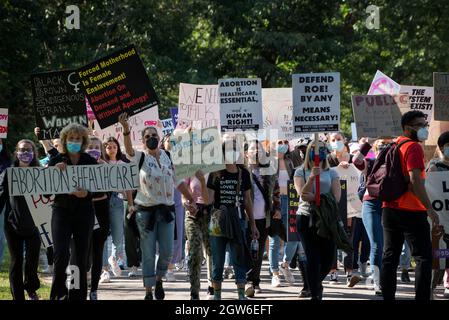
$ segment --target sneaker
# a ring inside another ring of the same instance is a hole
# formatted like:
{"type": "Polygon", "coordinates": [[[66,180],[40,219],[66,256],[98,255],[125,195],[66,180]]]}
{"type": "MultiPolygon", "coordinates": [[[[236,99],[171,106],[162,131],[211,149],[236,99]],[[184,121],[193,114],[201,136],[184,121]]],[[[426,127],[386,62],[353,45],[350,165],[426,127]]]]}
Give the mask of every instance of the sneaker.
{"type": "Polygon", "coordinates": [[[338,282],[338,275],[337,271],[335,271],[330,273],[329,284],[337,284],[338,282]]]}
{"type": "Polygon", "coordinates": [[[176,280],[173,270],[168,270],[166,274],[166,281],[169,282],[176,282],[176,280]]]}
{"type": "Polygon", "coordinates": [[[224,276],[222,276],[226,279],[234,279],[235,277],[235,276],[232,266],[227,266],[229,267],[226,267],[224,271],[224,276]]]}
{"type": "Polygon", "coordinates": [[[144,300],[153,300],[153,295],[151,291],[150,293],[146,293],[146,296],[145,294],[144,300]]]}
{"type": "Polygon", "coordinates": [[[355,274],[352,274],[347,276],[347,287],[353,288],[358,282],[360,282],[361,278],[359,275],[355,274]]]}
{"type": "Polygon", "coordinates": [[[178,263],[175,263],[175,268],[177,271],[181,271],[184,267],[184,260],[180,260],[182,261],[178,263]]]}
{"type": "Polygon", "coordinates": [[[119,267],[122,271],[126,269],[125,264],[125,263],[122,259],[118,259],[118,263],[117,261],[119,267]]]}
{"type": "Polygon", "coordinates": [[[105,269],[101,275],[99,282],[100,283],[109,283],[110,281],[110,273],[107,271],[105,269]]]}
{"type": "MultiPolygon", "coordinates": [[[[253,285],[252,284],[248,284],[245,290],[245,296],[253,298],[255,294],[255,289],[253,285]]],[[[239,300],[241,300],[240,298],[239,300]]]]}
{"type": "Polygon", "coordinates": [[[214,288],[210,286],[209,285],[207,292],[207,300],[214,300],[214,288]]]}
{"type": "Polygon", "coordinates": [[[134,278],[137,277],[137,272],[138,270],[136,266],[132,266],[128,274],[129,279],[130,278],[134,278]]]}
{"type": "Polygon", "coordinates": [[[293,285],[295,281],[295,279],[290,269],[285,267],[281,264],[280,267],[279,266],[281,272],[284,277],[284,278],[289,284],[293,285]]]}
{"type": "Polygon", "coordinates": [[[374,287],[375,295],[378,296],[382,296],[382,291],[379,285],[377,284],[375,284],[374,287]]]}
{"type": "Polygon", "coordinates": [[[262,293],[262,290],[259,285],[255,285],[257,286],[254,286],[254,290],[256,294],[258,294],[262,293]]]}
{"type": "Polygon", "coordinates": [[[165,298],[165,294],[162,283],[162,280],[158,281],[156,281],[155,294],[155,298],[158,300],[163,300],[165,298]]]}
{"type": "Polygon", "coordinates": [[[36,292],[28,292],[29,301],[30,300],[38,301],[39,299],[39,297],[36,292]]]}
{"type": "Polygon", "coordinates": [[[410,283],[411,281],[409,275],[408,270],[404,269],[403,271],[402,269],[401,278],[401,282],[406,283],[410,283]]]}
{"type": "Polygon", "coordinates": [[[443,297],[447,299],[448,297],[449,299],[449,288],[445,288],[443,295],[443,297]]]}
{"type": "Polygon", "coordinates": [[[301,290],[299,294],[299,298],[310,298],[311,296],[311,295],[310,291],[306,290],[302,289],[304,290],[301,290]]]}
{"type": "Polygon", "coordinates": [[[92,300],[98,300],[97,291],[91,291],[89,295],[89,299],[92,300]]]}
{"type": "Polygon", "coordinates": [[[110,264],[112,272],[113,273],[115,277],[117,277],[121,276],[122,271],[119,266],[116,260],[113,256],[110,256],[108,259],[108,263],[110,264]]]}
{"type": "Polygon", "coordinates": [[[271,286],[274,287],[280,287],[281,285],[281,281],[279,275],[273,275],[271,282],[271,286]]]}
{"type": "Polygon", "coordinates": [[[367,270],[367,263],[363,263],[360,268],[361,270],[361,275],[363,278],[367,278],[368,277],[367,270]]]}

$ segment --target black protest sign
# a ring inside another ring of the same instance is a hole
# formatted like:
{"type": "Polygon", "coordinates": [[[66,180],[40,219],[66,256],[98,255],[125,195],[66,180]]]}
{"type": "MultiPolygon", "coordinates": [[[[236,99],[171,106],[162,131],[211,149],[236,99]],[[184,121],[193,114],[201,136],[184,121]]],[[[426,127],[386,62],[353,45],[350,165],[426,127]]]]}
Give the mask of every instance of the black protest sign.
{"type": "Polygon", "coordinates": [[[297,229],[296,218],[299,202],[299,196],[295,188],[293,180],[289,180],[288,183],[288,221],[287,226],[288,230],[287,231],[287,241],[300,241],[299,236],[297,229]]]}
{"type": "Polygon", "coordinates": [[[67,125],[71,123],[77,123],[87,127],[88,123],[84,95],[81,89],[80,82],[76,72],[72,70],[66,70],[64,71],[58,71],[35,74],[31,76],[32,86],[33,104],[36,122],[36,126],[40,128],[39,140],[45,140],[58,138],[61,130],[67,125]]]}
{"type": "Polygon", "coordinates": [[[338,204],[339,210],[339,216],[345,227],[347,227],[348,206],[347,199],[347,181],[345,180],[340,180],[341,190],[341,195],[340,200],[338,204]]]}
{"type": "Polygon", "coordinates": [[[122,112],[127,112],[129,116],[137,114],[157,105],[158,99],[147,75],[143,65],[134,46],[130,46],[94,62],[79,69],[78,73],[83,89],[91,107],[99,124],[102,129],[112,125],[118,122],[118,117],[122,112]]]}

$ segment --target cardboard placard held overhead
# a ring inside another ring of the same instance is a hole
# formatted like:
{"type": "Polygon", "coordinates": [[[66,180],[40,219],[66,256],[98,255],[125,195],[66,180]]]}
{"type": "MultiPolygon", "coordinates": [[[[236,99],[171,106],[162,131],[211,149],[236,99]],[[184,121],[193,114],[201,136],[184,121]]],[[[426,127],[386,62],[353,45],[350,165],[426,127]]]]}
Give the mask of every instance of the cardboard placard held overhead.
{"type": "Polygon", "coordinates": [[[172,123],[172,118],[167,118],[169,119],[165,119],[161,120],[162,128],[162,132],[163,136],[171,134],[174,130],[173,121],[172,123]]]}
{"type": "Polygon", "coordinates": [[[36,126],[40,128],[39,140],[46,140],[55,138],[59,138],[60,132],[67,125],[73,123],[77,123],[87,127],[88,121],[86,110],[85,98],[81,88],[80,81],[76,72],[72,70],[66,70],[64,71],[58,71],[35,74],[31,76],[33,101],[33,106],[35,114],[36,126]]]}
{"type": "Polygon", "coordinates": [[[425,114],[426,120],[430,123],[433,119],[434,92],[433,87],[417,86],[413,86],[401,85],[400,93],[409,95],[410,111],[416,110],[421,111],[425,114]]]}
{"type": "Polygon", "coordinates": [[[335,72],[333,73],[292,74],[293,100],[294,133],[314,133],[333,132],[340,131],[340,73],[335,72]]]}
{"type": "Polygon", "coordinates": [[[262,105],[261,83],[261,79],[257,78],[236,78],[234,79],[220,79],[218,83],[219,88],[220,106],[220,118],[221,130],[222,132],[240,130],[258,130],[263,128],[262,105]]]}
{"type": "Polygon", "coordinates": [[[177,127],[184,129],[190,127],[197,129],[201,129],[211,127],[220,127],[220,115],[218,89],[218,85],[199,85],[184,83],[180,83],[179,88],[178,114],[177,127]]]}
{"type": "Polygon", "coordinates": [[[410,110],[408,99],[408,95],[404,94],[394,95],[364,95],[352,96],[352,105],[357,131],[357,135],[360,137],[372,137],[370,138],[393,136],[398,136],[402,134],[401,121],[402,114],[410,110]]]}
{"type": "Polygon", "coordinates": [[[434,99],[434,120],[443,121],[449,121],[449,73],[443,72],[434,72],[433,75],[434,99]]]}
{"type": "Polygon", "coordinates": [[[9,117],[7,108],[0,108],[0,138],[3,138],[1,139],[7,138],[8,126],[8,117],[9,117]]]}
{"type": "Polygon", "coordinates": [[[78,70],[79,77],[86,96],[99,124],[102,129],[112,125],[118,122],[118,116],[123,112],[127,112],[129,116],[137,114],[155,106],[158,104],[158,99],[136,50],[135,46],[129,46],[83,67],[78,70]]]}
{"type": "Polygon", "coordinates": [[[381,71],[377,70],[368,92],[367,94],[370,95],[377,95],[390,94],[388,95],[398,94],[400,91],[400,85],[389,77],[383,73],[381,71]]]}

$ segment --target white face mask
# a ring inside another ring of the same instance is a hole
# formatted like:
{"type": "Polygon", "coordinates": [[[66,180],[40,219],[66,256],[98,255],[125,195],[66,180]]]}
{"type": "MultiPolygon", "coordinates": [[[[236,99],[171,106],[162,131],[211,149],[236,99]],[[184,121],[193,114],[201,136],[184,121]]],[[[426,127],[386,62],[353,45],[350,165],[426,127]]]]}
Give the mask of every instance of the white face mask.
{"type": "Polygon", "coordinates": [[[336,151],[341,152],[344,148],[345,147],[344,143],[340,140],[334,142],[330,142],[332,143],[330,144],[332,149],[336,151]]]}
{"type": "Polygon", "coordinates": [[[423,142],[427,140],[428,138],[429,132],[427,128],[421,127],[417,132],[417,137],[419,141],[423,142]]]}

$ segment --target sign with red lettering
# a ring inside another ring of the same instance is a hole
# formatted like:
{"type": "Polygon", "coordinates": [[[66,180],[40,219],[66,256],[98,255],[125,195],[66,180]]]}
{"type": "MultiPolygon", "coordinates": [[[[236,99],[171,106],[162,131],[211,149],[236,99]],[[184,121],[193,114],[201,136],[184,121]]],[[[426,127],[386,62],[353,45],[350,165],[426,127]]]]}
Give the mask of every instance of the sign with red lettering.
{"type": "Polygon", "coordinates": [[[7,138],[8,126],[8,109],[6,108],[0,108],[0,138],[7,138]]]}
{"type": "Polygon", "coordinates": [[[287,241],[300,241],[299,236],[297,229],[296,219],[299,202],[299,196],[295,188],[293,180],[288,180],[288,212],[287,235],[287,241]]]}
{"type": "Polygon", "coordinates": [[[380,95],[387,94],[389,95],[398,94],[401,86],[399,84],[383,73],[381,71],[377,70],[368,92],[368,95],[380,95]]]}
{"type": "Polygon", "coordinates": [[[130,117],[158,105],[158,99],[147,75],[143,65],[134,46],[129,46],[112,54],[85,66],[81,68],[77,72],[86,96],[99,124],[102,129],[112,125],[118,122],[118,117],[122,112],[127,112],[130,117]]]}

